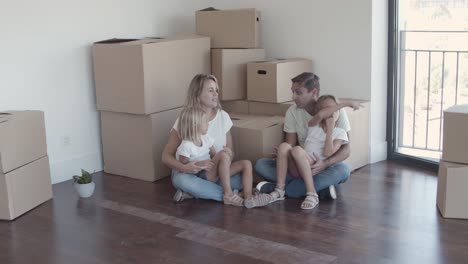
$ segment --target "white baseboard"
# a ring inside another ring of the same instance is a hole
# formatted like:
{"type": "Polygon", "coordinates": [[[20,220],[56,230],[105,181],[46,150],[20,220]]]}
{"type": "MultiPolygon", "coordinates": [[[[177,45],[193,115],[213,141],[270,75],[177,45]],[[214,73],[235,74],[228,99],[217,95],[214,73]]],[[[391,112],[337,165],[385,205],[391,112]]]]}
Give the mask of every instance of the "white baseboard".
{"type": "Polygon", "coordinates": [[[54,162],[50,162],[51,176],[52,184],[58,183],[72,179],[72,176],[80,174],[82,168],[92,173],[94,171],[98,172],[103,170],[103,165],[102,156],[100,152],[96,152],[94,153],[90,153],[73,159],[54,162]]]}
{"type": "Polygon", "coordinates": [[[370,150],[370,162],[371,164],[374,163],[388,159],[387,158],[387,142],[385,141],[381,142],[375,142],[371,143],[370,150]]]}

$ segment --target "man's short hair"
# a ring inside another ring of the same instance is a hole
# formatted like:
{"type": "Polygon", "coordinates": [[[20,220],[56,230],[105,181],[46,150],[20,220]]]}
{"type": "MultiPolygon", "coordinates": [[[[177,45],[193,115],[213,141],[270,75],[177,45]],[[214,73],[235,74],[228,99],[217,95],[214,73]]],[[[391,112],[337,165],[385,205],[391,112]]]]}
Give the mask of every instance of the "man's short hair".
{"type": "Polygon", "coordinates": [[[318,76],[311,72],[303,72],[290,80],[294,83],[299,83],[305,87],[309,92],[313,90],[313,89],[317,89],[319,93],[320,89],[320,85],[319,81],[320,79],[318,76]]]}

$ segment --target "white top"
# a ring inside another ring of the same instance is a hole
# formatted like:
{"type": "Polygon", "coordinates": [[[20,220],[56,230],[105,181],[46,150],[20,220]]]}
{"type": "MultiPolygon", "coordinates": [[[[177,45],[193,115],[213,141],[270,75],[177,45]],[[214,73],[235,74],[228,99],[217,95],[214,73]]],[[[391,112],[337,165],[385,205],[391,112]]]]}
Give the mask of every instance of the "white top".
{"type": "MultiPolygon", "coordinates": [[[[217,152],[221,151],[226,144],[226,135],[229,131],[233,125],[230,116],[223,110],[219,110],[216,115],[215,118],[208,123],[208,130],[207,134],[214,140],[214,147],[217,152]]],[[[172,128],[177,131],[178,127],[178,118],[172,128]]]]}
{"type": "MultiPolygon", "coordinates": [[[[289,133],[297,133],[298,141],[300,146],[304,147],[305,141],[307,137],[308,123],[314,117],[308,113],[304,108],[298,108],[294,103],[288,110],[285,116],[284,132],[289,133]]],[[[336,123],[336,127],[342,128],[346,132],[351,130],[348,118],[344,109],[339,109],[339,117],[336,123]]]]}
{"type": "Polygon", "coordinates": [[[189,160],[189,162],[196,161],[201,161],[210,159],[210,149],[213,145],[214,141],[210,136],[206,135],[202,135],[201,139],[203,144],[200,146],[195,145],[192,141],[187,140],[183,140],[177,149],[176,154],[176,159],[180,160],[179,159],[180,155],[187,157],[189,160]]]}
{"type": "MultiPolygon", "coordinates": [[[[305,145],[304,147],[305,151],[309,154],[309,156],[313,157],[313,153],[316,153],[322,160],[326,158],[323,156],[326,136],[325,131],[318,125],[308,128],[307,133],[307,137],[305,141],[305,145]]],[[[334,127],[332,135],[332,140],[338,139],[343,141],[342,145],[343,144],[348,144],[349,142],[346,131],[342,128],[334,127]]]]}

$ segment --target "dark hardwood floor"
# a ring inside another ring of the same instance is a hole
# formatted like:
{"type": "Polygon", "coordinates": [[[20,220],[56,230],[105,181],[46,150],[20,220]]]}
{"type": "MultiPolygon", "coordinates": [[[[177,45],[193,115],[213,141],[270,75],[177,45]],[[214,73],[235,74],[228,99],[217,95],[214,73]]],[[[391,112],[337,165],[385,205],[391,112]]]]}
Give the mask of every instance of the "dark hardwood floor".
{"type": "Polygon", "coordinates": [[[188,200],[178,204],[172,202],[173,188],[168,178],[152,183],[99,173],[95,176],[96,192],[92,198],[79,199],[70,181],[54,185],[54,199],[38,207],[12,222],[0,221],[0,263],[237,263],[468,263],[468,220],[443,219],[437,211],[436,202],[437,177],[435,173],[388,161],[365,167],[353,173],[349,181],[338,188],[338,199],[334,201],[321,201],[317,209],[303,212],[299,207],[302,200],[290,199],[275,203],[263,208],[249,209],[233,207],[210,201],[188,200]]]}

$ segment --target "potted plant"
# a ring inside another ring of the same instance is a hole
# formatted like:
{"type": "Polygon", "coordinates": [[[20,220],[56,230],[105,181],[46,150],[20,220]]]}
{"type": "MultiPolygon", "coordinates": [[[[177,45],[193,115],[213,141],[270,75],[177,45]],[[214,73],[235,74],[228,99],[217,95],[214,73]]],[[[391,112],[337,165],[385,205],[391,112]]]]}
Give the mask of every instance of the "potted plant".
{"type": "Polygon", "coordinates": [[[95,184],[92,180],[92,175],[88,172],[82,169],[81,170],[81,176],[77,175],[73,176],[74,182],[73,184],[75,189],[76,189],[80,197],[85,198],[90,197],[93,193],[95,188],[95,184]]]}

